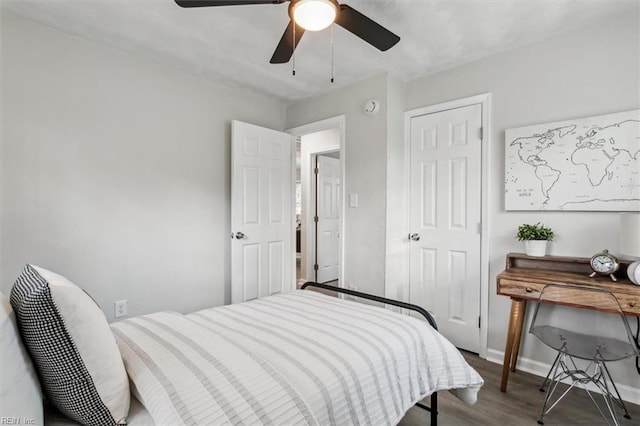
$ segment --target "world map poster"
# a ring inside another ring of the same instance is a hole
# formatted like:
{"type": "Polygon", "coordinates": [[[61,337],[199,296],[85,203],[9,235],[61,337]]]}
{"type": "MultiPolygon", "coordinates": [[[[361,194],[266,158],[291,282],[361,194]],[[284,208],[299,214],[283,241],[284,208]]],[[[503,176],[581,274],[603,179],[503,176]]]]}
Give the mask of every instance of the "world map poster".
{"type": "Polygon", "coordinates": [[[630,111],[554,123],[529,126],[505,130],[505,210],[594,211],[640,211],[640,110],[630,111]]]}

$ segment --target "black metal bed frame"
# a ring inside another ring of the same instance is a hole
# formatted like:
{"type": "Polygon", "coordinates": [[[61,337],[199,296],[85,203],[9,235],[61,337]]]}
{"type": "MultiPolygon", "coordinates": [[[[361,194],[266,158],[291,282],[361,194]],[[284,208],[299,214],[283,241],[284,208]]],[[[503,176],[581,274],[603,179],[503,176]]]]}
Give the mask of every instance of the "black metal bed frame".
{"type": "MultiPolygon", "coordinates": [[[[314,282],[306,282],[301,287],[302,291],[308,287],[313,287],[335,292],[345,294],[399,307],[415,311],[422,315],[433,328],[437,331],[437,325],[435,319],[422,307],[404,302],[347,289],[314,282]]],[[[430,397],[431,407],[427,406],[419,402],[415,404],[418,407],[430,412],[430,424],[433,426],[437,426],[437,392],[433,392],[430,397]]]]}

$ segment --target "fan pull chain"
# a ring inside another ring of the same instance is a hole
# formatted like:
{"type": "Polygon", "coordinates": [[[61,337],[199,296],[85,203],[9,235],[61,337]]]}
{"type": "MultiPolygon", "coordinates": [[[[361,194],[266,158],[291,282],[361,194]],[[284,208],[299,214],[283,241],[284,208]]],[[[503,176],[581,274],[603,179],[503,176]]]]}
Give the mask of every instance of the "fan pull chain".
{"type": "Polygon", "coordinates": [[[331,52],[331,83],[334,83],[334,26],[335,25],[331,24],[331,40],[330,44],[331,52]]]}
{"type": "Polygon", "coordinates": [[[293,22],[292,28],[293,26],[293,37],[292,44],[293,48],[292,55],[292,75],[294,76],[296,75],[295,66],[295,59],[296,39],[296,26],[295,22],[291,21],[293,22]]]}

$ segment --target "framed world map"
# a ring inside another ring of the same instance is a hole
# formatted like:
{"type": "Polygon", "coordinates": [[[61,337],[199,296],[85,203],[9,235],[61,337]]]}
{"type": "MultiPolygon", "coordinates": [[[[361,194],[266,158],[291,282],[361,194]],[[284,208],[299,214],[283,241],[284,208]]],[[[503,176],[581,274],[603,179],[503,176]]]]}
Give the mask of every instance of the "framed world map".
{"type": "Polygon", "coordinates": [[[640,110],[623,112],[552,123],[509,129],[505,131],[505,210],[587,211],[640,211],[640,110]]]}

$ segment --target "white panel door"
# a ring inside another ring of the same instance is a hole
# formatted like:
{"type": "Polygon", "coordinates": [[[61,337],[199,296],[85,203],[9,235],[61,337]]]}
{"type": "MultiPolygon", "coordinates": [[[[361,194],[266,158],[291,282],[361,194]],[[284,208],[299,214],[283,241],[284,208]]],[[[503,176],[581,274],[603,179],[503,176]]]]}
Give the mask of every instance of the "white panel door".
{"type": "Polygon", "coordinates": [[[289,134],[237,121],[232,121],[232,187],[231,226],[232,247],[231,252],[231,302],[237,303],[293,289],[293,281],[292,164],[292,142],[289,134]]]}
{"type": "Polygon", "coordinates": [[[316,256],[317,271],[316,276],[316,282],[322,283],[339,279],[339,250],[340,198],[340,159],[319,155],[316,162],[317,177],[316,182],[316,241],[317,245],[316,256]]]}
{"type": "Polygon", "coordinates": [[[482,106],[478,104],[411,118],[410,133],[410,302],[427,308],[436,318],[440,332],[460,348],[478,353],[480,348],[480,330],[479,325],[481,276],[480,271],[481,171],[481,140],[482,106]]]}

